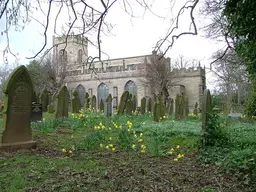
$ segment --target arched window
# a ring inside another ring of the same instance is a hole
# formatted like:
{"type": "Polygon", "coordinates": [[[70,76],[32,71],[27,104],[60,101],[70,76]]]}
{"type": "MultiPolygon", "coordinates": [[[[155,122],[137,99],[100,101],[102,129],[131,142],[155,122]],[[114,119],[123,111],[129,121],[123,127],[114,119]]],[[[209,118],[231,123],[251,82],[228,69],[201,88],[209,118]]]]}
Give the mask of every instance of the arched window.
{"type": "Polygon", "coordinates": [[[76,88],[76,89],[78,93],[78,97],[80,101],[81,107],[84,107],[85,103],[85,94],[86,90],[83,85],[79,84],[76,88]]]}
{"type": "Polygon", "coordinates": [[[79,49],[78,52],[77,60],[78,64],[81,64],[82,62],[82,53],[83,55],[82,49],[79,49]]]}
{"type": "Polygon", "coordinates": [[[109,94],[109,90],[108,86],[104,83],[101,83],[98,87],[97,91],[98,97],[97,96],[98,100],[98,105],[99,107],[100,103],[101,98],[105,104],[106,98],[107,98],[109,94]]]}
{"type": "Polygon", "coordinates": [[[62,48],[59,52],[59,57],[61,64],[64,63],[68,62],[67,61],[67,51],[63,49],[62,48]]]}
{"type": "Polygon", "coordinates": [[[137,89],[136,85],[133,81],[129,80],[125,85],[125,89],[124,87],[125,91],[127,91],[134,96],[138,97],[137,96],[137,89]]]}

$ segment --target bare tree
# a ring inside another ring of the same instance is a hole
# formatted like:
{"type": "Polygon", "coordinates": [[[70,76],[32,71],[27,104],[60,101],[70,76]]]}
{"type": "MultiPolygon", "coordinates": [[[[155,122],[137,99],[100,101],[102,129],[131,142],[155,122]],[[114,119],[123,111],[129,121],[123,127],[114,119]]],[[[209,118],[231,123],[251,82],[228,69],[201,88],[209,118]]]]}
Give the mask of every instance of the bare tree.
{"type": "Polygon", "coordinates": [[[198,67],[199,63],[200,62],[194,59],[190,60],[191,59],[186,59],[184,55],[179,55],[177,58],[173,59],[172,66],[172,68],[179,68],[177,69],[185,68],[194,67],[192,68],[198,67]]]}
{"type": "MultiPolygon", "coordinates": [[[[122,9],[133,18],[135,17],[134,10],[136,6],[144,9],[144,13],[149,12],[154,15],[158,16],[153,10],[155,0],[130,0],[132,1],[124,0],[100,0],[96,1],[78,0],[50,0],[46,3],[47,9],[42,8],[42,0],[21,0],[17,1],[13,0],[2,0],[0,3],[0,19],[5,18],[5,28],[2,34],[5,34],[7,39],[7,45],[4,52],[9,52],[16,57],[16,54],[12,53],[9,42],[8,32],[13,25],[17,30],[22,29],[32,20],[37,21],[44,29],[43,33],[44,39],[44,43],[41,49],[37,51],[34,55],[27,58],[34,59],[45,51],[48,37],[47,36],[49,29],[49,24],[54,21],[54,34],[57,34],[57,25],[60,20],[60,15],[64,13],[66,9],[69,20],[65,22],[66,33],[65,31],[66,41],[64,42],[67,46],[67,37],[71,34],[72,30],[76,30],[77,34],[84,35],[96,33],[95,38],[96,45],[98,48],[98,55],[95,57],[88,57],[91,61],[101,60],[102,49],[101,48],[101,39],[103,34],[108,34],[112,28],[112,24],[107,22],[106,18],[114,4],[118,2],[122,5],[122,9]],[[44,16],[45,24],[39,19],[35,17],[35,13],[40,13],[44,16]],[[53,7],[58,7],[58,12],[54,15],[53,7]]],[[[197,35],[198,32],[194,16],[194,12],[199,0],[186,0],[181,5],[177,4],[175,0],[165,0],[170,4],[169,13],[173,12],[174,7],[178,9],[177,15],[173,17],[172,14],[166,18],[170,24],[165,36],[156,43],[155,50],[159,53],[163,49],[164,51],[162,55],[164,56],[168,50],[172,47],[175,41],[183,35],[197,35]],[[184,14],[185,12],[189,12],[188,16],[191,22],[187,30],[183,31],[180,31],[180,19],[184,14]]],[[[50,48],[43,55],[47,54],[52,49],[50,48]]]]}
{"type": "Polygon", "coordinates": [[[3,89],[8,78],[12,70],[9,66],[7,62],[6,64],[1,67],[0,68],[0,100],[4,99],[3,98],[3,89]]]}
{"type": "MultiPolygon", "coordinates": [[[[249,89],[250,84],[248,82],[248,73],[246,72],[246,68],[242,60],[238,58],[235,52],[230,50],[220,59],[215,62],[211,71],[216,78],[218,83],[219,91],[223,93],[226,97],[225,102],[226,100],[226,110],[227,114],[229,112],[237,106],[241,107],[241,105],[245,99],[249,89]],[[234,100],[234,99],[236,95],[236,100],[234,100]]],[[[214,58],[218,58],[223,54],[222,52],[218,52],[212,57],[214,58]]]]}
{"type": "Polygon", "coordinates": [[[64,83],[67,71],[66,72],[65,68],[57,74],[57,70],[55,69],[55,65],[52,64],[52,58],[51,54],[47,54],[43,59],[44,60],[34,60],[30,62],[27,66],[27,68],[35,86],[37,92],[39,92],[46,88],[52,92],[54,92],[58,90],[63,84],[64,83]]]}
{"type": "Polygon", "coordinates": [[[146,58],[144,62],[146,67],[145,78],[144,83],[150,86],[151,90],[152,93],[161,94],[164,96],[164,101],[166,102],[169,96],[169,92],[173,86],[177,85],[174,74],[171,70],[170,67],[170,60],[168,57],[167,59],[160,54],[156,54],[156,52],[152,52],[154,53],[149,57],[148,61],[146,58]]]}

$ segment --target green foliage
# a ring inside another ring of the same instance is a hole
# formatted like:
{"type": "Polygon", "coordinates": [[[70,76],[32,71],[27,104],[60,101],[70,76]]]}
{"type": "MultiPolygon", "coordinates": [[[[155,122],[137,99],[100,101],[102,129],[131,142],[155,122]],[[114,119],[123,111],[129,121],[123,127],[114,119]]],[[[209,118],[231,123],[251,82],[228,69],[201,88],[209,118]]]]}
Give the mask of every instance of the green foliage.
{"type": "Polygon", "coordinates": [[[204,132],[203,130],[202,136],[201,147],[204,148],[211,146],[220,146],[227,145],[227,144],[229,140],[226,133],[220,123],[219,116],[215,113],[211,112],[213,113],[209,114],[208,119],[206,123],[206,128],[204,132]]]}
{"type": "Polygon", "coordinates": [[[118,135],[118,140],[117,142],[121,149],[126,150],[126,151],[131,149],[132,145],[132,142],[133,144],[135,140],[133,135],[126,129],[121,129],[118,135]]]}
{"type": "Polygon", "coordinates": [[[91,150],[97,148],[100,144],[100,143],[104,142],[104,141],[106,137],[106,136],[105,132],[101,131],[94,131],[89,134],[85,136],[84,141],[81,146],[81,149],[91,150]]]}
{"type": "Polygon", "coordinates": [[[237,52],[239,56],[245,60],[248,73],[249,71],[250,78],[252,85],[253,93],[247,106],[247,112],[250,116],[256,113],[256,84],[255,86],[256,78],[256,35],[255,30],[256,32],[256,21],[255,23],[256,13],[255,11],[256,7],[256,1],[231,0],[227,0],[225,9],[224,10],[224,15],[227,17],[229,26],[230,26],[231,36],[238,39],[235,46],[237,52]]]}

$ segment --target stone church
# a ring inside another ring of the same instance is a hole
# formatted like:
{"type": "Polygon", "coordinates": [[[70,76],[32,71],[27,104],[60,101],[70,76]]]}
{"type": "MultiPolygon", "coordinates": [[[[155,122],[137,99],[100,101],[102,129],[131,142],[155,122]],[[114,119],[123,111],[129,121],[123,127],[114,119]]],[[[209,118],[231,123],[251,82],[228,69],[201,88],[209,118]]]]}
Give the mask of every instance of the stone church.
{"type": "MultiPolygon", "coordinates": [[[[144,96],[148,97],[151,96],[152,92],[151,86],[145,83],[145,60],[149,61],[149,59],[153,54],[130,57],[105,60],[101,62],[87,62],[88,50],[88,43],[87,38],[79,35],[70,35],[67,39],[67,43],[64,44],[66,37],[57,37],[53,36],[53,60],[57,74],[65,73],[65,77],[64,82],[70,91],[77,90],[82,104],[83,105],[85,101],[84,96],[87,91],[90,96],[95,95],[99,104],[100,99],[105,100],[110,93],[113,98],[113,108],[117,110],[118,103],[123,92],[127,90],[138,98],[138,106],[140,106],[140,101],[144,96]]],[[[196,68],[192,68],[172,69],[171,68],[170,58],[165,58],[166,63],[170,68],[176,75],[177,84],[169,90],[170,97],[174,99],[176,94],[184,94],[188,96],[190,113],[192,112],[195,104],[197,101],[200,105],[203,92],[206,87],[206,81],[205,70],[200,65],[196,68]]]]}

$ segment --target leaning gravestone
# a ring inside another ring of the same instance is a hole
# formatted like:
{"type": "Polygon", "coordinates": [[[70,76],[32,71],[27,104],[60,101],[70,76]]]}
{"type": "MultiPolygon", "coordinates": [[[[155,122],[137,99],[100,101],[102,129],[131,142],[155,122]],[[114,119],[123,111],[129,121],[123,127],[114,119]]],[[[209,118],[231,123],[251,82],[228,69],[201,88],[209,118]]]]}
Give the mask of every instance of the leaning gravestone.
{"type": "Polygon", "coordinates": [[[11,74],[3,90],[4,95],[5,93],[3,116],[3,126],[4,130],[0,137],[0,148],[5,149],[36,148],[36,142],[32,140],[32,135],[30,125],[31,109],[32,99],[32,95],[34,91],[32,81],[25,66],[22,65],[15,69],[11,74]]]}
{"type": "Polygon", "coordinates": [[[42,104],[36,102],[32,102],[32,108],[31,117],[31,121],[41,121],[42,119],[42,114],[43,116],[42,109],[42,104]]]}
{"type": "Polygon", "coordinates": [[[57,101],[56,108],[55,118],[69,117],[68,116],[69,100],[69,92],[66,86],[63,86],[59,92],[58,93],[56,97],[57,101]]]}

